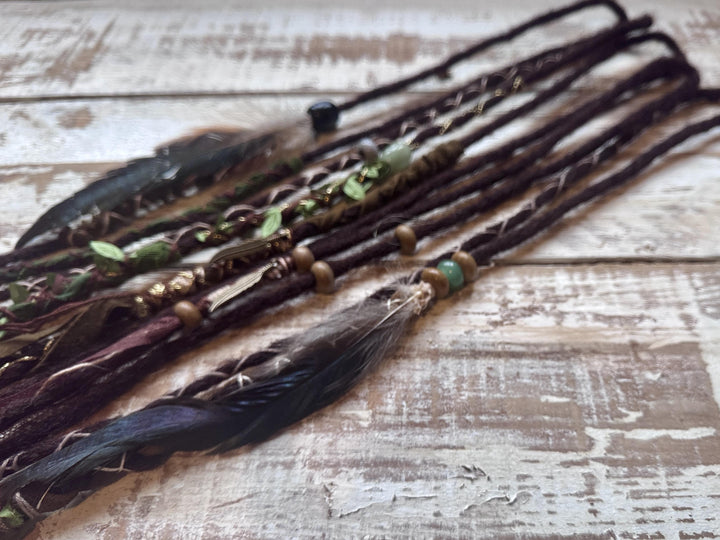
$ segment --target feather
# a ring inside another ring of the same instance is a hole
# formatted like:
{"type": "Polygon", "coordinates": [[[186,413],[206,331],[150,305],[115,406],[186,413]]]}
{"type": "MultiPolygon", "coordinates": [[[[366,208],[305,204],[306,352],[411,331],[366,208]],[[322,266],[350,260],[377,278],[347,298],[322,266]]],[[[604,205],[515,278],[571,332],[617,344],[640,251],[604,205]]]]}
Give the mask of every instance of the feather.
{"type": "Polygon", "coordinates": [[[127,452],[147,446],[161,444],[172,451],[200,449],[205,442],[219,440],[228,421],[228,413],[216,405],[198,400],[184,405],[180,400],[172,405],[159,406],[141,410],[125,417],[121,417],[87,437],[57,451],[46,458],[0,481],[0,499],[7,501],[9,496],[30,483],[42,482],[61,490],[66,483],[83,476],[94,469],[99,468],[127,452]]]}
{"type": "Polygon", "coordinates": [[[290,231],[286,228],[282,228],[277,232],[262,238],[258,238],[244,241],[238,244],[221,249],[214,254],[208,263],[210,264],[220,261],[247,258],[271,252],[273,248],[273,244],[283,241],[290,241],[291,235],[290,231]]]}
{"type": "Polygon", "coordinates": [[[162,185],[170,191],[192,177],[208,177],[244,161],[263,154],[274,144],[277,133],[271,132],[250,136],[245,132],[223,132],[215,130],[197,136],[177,141],[157,149],[154,156],[131,161],[126,166],[108,172],[104,176],[48,210],[21,236],[16,245],[16,249],[22,247],[39,235],[65,226],[86,214],[98,210],[109,210],[136,196],[141,195],[162,185]]]}
{"type": "Polygon", "coordinates": [[[269,263],[240,278],[230,285],[219,290],[209,296],[211,303],[209,308],[209,312],[213,312],[219,307],[251,288],[261,281],[267,271],[273,267],[273,263],[269,263]]]}
{"type": "Polygon", "coordinates": [[[401,284],[378,294],[293,338],[282,341],[265,362],[261,376],[248,383],[229,388],[225,387],[210,401],[185,397],[164,399],[144,409],[117,419],[73,444],[61,449],[0,481],[0,505],[10,500],[17,492],[30,484],[38,484],[54,492],[61,491],[87,479],[88,475],[110,463],[125,462],[125,456],[133,456],[134,464],[143,457],[137,452],[151,446],[164,456],[180,451],[210,450],[217,452],[260,441],[339,398],[393,349],[406,332],[409,323],[429,306],[433,296],[432,288],[423,282],[412,285],[401,284]]]}

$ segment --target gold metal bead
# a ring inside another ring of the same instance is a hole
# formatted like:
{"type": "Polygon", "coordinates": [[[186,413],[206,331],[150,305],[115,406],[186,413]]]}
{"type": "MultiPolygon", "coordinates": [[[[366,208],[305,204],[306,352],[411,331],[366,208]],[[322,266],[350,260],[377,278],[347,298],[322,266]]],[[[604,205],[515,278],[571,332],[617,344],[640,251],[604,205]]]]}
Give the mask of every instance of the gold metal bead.
{"type": "Polygon", "coordinates": [[[274,252],[279,253],[285,252],[289,250],[293,245],[292,238],[292,234],[291,230],[286,228],[282,228],[276,233],[275,237],[272,242],[272,248],[274,252]]]}
{"type": "Polygon", "coordinates": [[[196,266],[192,271],[193,276],[196,283],[200,285],[204,285],[205,283],[205,271],[203,267],[201,266],[196,266]]]}
{"type": "Polygon", "coordinates": [[[314,276],[316,281],[316,292],[323,294],[329,294],[333,293],[335,288],[334,279],[334,274],[332,268],[324,261],[317,261],[312,264],[311,269],[310,269],[314,276]]]}
{"type": "Polygon", "coordinates": [[[436,268],[424,268],[421,274],[421,280],[430,284],[435,291],[437,300],[447,297],[449,295],[450,289],[449,281],[445,274],[436,268]]]}
{"type": "Polygon", "coordinates": [[[472,281],[476,278],[477,270],[477,264],[472,255],[465,251],[458,251],[452,255],[451,259],[459,265],[462,271],[465,282],[468,283],[472,281]]]}
{"type": "Polygon", "coordinates": [[[198,308],[192,303],[188,301],[180,301],[173,306],[173,310],[175,314],[181,321],[185,327],[190,330],[197,328],[202,323],[202,315],[198,308]]]}
{"type": "Polygon", "coordinates": [[[153,296],[158,297],[162,297],[166,292],[166,287],[164,283],[158,282],[153,285],[148,289],[148,293],[153,296]]]}
{"type": "Polygon", "coordinates": [[[400,253],[403,255],[412,255],[415,253],[417,242],[416,236],[412,228],[404,224],[396,227],[394,233],[400,245],[400,253]]]}
{"type": "Polygon", "coordinates": [[[310,249],[305,246],[296,246],[292,252],[292,258],[298,272],[306,272],[310,270],[315,260],[314,256],[310,249]]]}
{"type": "Polygon", "coordinates": [[[172,293],[181,296],[187,295],[194,287],[195,277],[192,272],[183,271],[178,273],[173,279],[168,282],[168,287],[172,293]]]}
{"type": "Polygon", "coordinates": [[[150,314],[150,309],[148,305],[143,296],[137,295],[133,298],[134,302],[133,307],[133,311],[136,317],[141,318],[145,318],[150,314]]]}

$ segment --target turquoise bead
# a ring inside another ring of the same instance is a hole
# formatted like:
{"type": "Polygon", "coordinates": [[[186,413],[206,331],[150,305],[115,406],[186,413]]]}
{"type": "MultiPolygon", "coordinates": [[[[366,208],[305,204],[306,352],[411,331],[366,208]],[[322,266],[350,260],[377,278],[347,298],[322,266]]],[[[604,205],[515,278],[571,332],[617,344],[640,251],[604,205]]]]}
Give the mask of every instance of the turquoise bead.
{"type": "Polygon", "coordinates": [[[388,163],[393,173],[398,172],[408,167],[411,160],[412,150],[406,143],[397,141],[384,149],[380,155],[380,160],[388,163]]]}
{"type": "Polygon", "coordinates": [[[439,261],[437,268],[447,277],[449,284],[451,294],[452,293],[462,288],[464,284],[464,278],[462,270],[459,264],[451,260],[445,260],[439,261]]]}

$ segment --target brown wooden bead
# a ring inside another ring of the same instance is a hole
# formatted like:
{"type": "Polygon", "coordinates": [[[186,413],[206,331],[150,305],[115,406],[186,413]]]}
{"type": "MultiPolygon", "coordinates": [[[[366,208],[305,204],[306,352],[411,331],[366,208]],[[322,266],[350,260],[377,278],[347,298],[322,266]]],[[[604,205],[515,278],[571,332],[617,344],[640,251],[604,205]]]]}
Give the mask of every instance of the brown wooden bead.
{"type": "Polygon", "coordinates": [[[406,225],[398,225],[395,230],[395,236],[400,244],[400,253],[403,255],[412,255],[415,253],[417,242],[416,236],[412,228],[406,225]]]}
{"type": "Polygon", "coordinates": [[[314,256],[310,249],[305,246],[296,246],[292,252],[292,258],[298,272],[306,272],[310,270],[315,260],[314,256]]]}
{"type": "Polygon", "coordinates": [[[436,292],[436,298],[441,299],[447,297],[450,291],[450,287],[448,279],[445,274],[436,268],[424,268],[421,274],[421,280],[430,284],[436,292]]]}
{"type": "Polygon", "coordinates": [[[334,274],[332,268],[324,261],[317,261],[312,264],[311,269],[316,281],[316,292],[323,294],[329,294],[333,293],[335,288],[334,279],[334,274]]]}
{"type": "Polygon", "coordinates": [[[192,303],[188,301],[180,301],[174,305],[173,310],[175,314],[181,321],[186,328],[190,330],[197,328],[202,323],[202,315],[198,308],[192,303]]]}
{"type": "Polygon", "coordinates": [[[472,281],[476,278],[477,270],[477,264],[472,255],[465,251],[458,251],[452,255],[451,259],[459,265],[462,271],[466,284],[472,281]]]}

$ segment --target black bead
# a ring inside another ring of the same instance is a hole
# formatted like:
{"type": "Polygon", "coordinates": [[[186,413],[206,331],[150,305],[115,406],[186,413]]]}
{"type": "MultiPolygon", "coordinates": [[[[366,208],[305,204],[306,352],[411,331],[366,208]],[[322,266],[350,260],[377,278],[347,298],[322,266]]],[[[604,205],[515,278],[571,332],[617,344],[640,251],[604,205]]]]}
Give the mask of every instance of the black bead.
{"type": "Polygon", "coordinates": [[[336,105],[328,101],[324,101],[313,104],[307,111],[311,118],[314,131],[317,133],[325,133],[333,131],[336,129],[339,117],[339,110],[336,105]]]}

